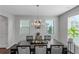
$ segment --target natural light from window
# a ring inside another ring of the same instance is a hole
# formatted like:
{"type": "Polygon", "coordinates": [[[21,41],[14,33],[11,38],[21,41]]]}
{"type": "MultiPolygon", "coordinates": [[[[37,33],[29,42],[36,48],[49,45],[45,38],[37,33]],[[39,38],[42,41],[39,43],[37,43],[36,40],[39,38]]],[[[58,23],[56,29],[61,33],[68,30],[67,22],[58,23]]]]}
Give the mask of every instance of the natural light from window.
{"type": "Polygon", "coordinates": [[[79,15],[75,15],[75,16],[68,17],[68,38],[73,38],[73,42],[76,42],[74,43],[79,45],[79,15]]]}
{"type": "Polygon", "coordinates": [[[29,20],[20,20],[20,34],[26,34],[24,35],[29,34],[30,22],[29,20]]]}
{"type": "Polygon", "coordinates": [[[46,24],[47,34],[53,34],[54,32],[54,27],[53,20],[46,20],[45,22],[46,24]]]}

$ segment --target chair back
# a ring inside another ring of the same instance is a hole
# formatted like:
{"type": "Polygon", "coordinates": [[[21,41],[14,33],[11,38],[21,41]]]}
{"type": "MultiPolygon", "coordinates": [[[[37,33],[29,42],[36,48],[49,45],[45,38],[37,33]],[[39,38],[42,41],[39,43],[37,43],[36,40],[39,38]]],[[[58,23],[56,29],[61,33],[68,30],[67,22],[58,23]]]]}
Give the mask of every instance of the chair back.
{"type": "Polygon", "coordinates": [[[51,40],[51,36],[49,35],[45,35],[44,38],[44,40],[51,40]]]}
{"type": "Polygon", "coordinates": [[[30,46],[28,45],[19,45],[17,46],[18,52],[18,54],[30,54],[30,46]]]}
{"type": "Polygon", "coordinates": [[[26,36],[26,41],[32,41],[33,40],[33,36],[26,36]]]}
{"type": "Polygon", "coordinates": [[[46,52],[47,46],[45,45],[36,45],[35,48],[35,53],[38,54],[46,54],[46,52]]]}
{"type": "Polygon", "coordinates": [[[51,45],[51,54],[62,54],[63,49],[63,45],[51,45]]]}

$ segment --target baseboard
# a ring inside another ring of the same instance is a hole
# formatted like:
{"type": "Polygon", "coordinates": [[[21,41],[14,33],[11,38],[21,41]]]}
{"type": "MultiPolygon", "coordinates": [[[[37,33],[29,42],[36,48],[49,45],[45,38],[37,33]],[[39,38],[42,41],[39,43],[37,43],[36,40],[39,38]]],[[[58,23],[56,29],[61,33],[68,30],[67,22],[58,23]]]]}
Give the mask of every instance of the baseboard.
{"type": "Polygon", "coordinates": [[[67,51],[71,53],[72,54],[76,54],[70,51],[67,51]]]}
{"type": "MultiPolygon", "coordinates": [[[[6,48],[6,49],[10,49],[14,44],[11,45],[6,48]]],[[[15,42],[15,44],[16,44],[16,43],[15,42]]]]}
{"type": "Polygon", "coordinates": [[[11,49],[9,48],[13,46],[13,45],[6,48],[7,49],[11,49]]]}
{"type": "Polygon", "coordinates": [[[7,49],[5,48],[0,48],[1,49],[7,49]]]}

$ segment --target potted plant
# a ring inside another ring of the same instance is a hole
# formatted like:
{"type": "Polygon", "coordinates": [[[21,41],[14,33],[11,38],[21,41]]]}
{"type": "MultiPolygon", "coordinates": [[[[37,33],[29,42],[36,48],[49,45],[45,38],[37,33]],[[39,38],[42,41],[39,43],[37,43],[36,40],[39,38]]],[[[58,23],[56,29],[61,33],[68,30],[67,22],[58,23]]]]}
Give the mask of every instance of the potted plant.
{"type": "Polygon", "coordinates": [[[77,28],[76,27],[72,27],[68,30],[69,42],[73,42],[73,38],[74,39],[79,36],[79,32],[77,28]]]}

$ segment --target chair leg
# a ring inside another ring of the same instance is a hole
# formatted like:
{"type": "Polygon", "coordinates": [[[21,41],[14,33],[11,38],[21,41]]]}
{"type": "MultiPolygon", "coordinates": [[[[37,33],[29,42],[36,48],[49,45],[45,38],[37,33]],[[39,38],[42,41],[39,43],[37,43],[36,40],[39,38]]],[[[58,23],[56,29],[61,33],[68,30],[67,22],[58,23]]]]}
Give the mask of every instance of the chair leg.
{"type": "Polygon", "coordinates": [[[47,48],[46,53],[47,54],[51,54],[51,48],[47,48]]]}
{"type": "Polygon", "coordinates": [[[35,49],[30,49],[30,54],[35,54],[35,49]]]}

